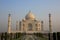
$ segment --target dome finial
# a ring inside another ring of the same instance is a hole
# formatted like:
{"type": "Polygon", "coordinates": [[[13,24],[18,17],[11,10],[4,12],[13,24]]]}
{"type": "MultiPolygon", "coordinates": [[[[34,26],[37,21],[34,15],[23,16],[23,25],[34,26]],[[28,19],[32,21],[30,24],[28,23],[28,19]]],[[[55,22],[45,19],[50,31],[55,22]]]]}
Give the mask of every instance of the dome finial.
{"type": "Polygon", "coordinates": [[[31,13],[31,10],[29,10],[29,13],[31,13]]]}

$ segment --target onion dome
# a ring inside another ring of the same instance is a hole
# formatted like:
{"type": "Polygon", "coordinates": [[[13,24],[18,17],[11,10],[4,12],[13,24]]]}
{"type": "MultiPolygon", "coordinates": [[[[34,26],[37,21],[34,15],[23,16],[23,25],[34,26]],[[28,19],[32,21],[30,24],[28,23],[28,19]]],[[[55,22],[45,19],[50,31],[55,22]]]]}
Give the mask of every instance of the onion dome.
{"type": "Polygon", "coordinates": [[[30,10],[27,15],[26,14],[25,19],[27,19],[34,20],[35,18],[35,17],[30,10]]]}

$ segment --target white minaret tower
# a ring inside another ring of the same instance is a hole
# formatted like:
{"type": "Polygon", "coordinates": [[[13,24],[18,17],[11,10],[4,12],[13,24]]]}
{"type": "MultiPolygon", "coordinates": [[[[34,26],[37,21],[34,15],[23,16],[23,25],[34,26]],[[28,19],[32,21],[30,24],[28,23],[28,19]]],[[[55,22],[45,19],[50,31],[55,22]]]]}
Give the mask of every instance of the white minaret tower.
{"type": "Polygon", "coordinates": [[[51,14],[49,12],[49,32],[52,33],[52,29],[51,18],[51,14]]]}
{"type": "Polygon", "coordinates": [[[49,40],[53,40],[52,28],[52,24],[51,21],[52,23],[51,18],[51,14],[49,12],[49,33],[50,37],[49,35],[49,40]]]}
{"type": "Polygon", "coordinates": [[[11,33],[11,14],[9,14],[8,17],[8,33],[11,33]]]}

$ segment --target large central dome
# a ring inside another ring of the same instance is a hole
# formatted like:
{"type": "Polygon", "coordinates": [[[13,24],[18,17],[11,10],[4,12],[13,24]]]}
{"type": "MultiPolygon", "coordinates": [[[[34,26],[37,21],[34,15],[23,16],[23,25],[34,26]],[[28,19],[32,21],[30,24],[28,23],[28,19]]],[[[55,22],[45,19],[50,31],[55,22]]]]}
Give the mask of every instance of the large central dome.
{"type": "Polygon", "coordinates": [[[35,16],[33,15],[31,11],[29,11],[27,15],[26,14],[25,18],[28,19],[34,20],[35,18],[35,16]]]}

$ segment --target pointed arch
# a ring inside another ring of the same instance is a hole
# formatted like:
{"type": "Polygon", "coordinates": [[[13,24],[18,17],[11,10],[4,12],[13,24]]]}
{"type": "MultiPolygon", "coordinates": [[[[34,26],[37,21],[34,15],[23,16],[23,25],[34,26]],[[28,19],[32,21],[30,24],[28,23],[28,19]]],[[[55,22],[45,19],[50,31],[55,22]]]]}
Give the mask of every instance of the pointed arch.
{"type": "Polygon", "coordinates": [[[33,27],[31,23],[29,23],[28,26],[28,31],[32,31],[33,30],[32,27],[33,27]]]}

